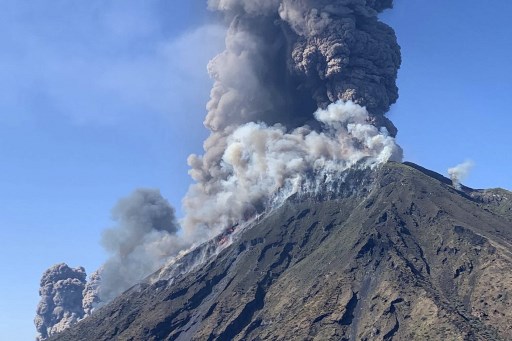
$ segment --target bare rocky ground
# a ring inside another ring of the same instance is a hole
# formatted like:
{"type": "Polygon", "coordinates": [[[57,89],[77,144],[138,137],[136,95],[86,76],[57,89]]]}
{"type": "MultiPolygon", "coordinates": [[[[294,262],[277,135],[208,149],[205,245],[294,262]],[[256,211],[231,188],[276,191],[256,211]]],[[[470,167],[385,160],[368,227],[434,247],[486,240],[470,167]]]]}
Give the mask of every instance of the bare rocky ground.
{"type": "Polygon", "coordinates": [[[240,234],[234,243],[204,265],[187,274],[176,277],[174,281],[162,280],[152,284],[142,284],[128,291],[90,317],[51,339],[60,341],[73,340],[378,340],[512,340],[512,193],[500,189],[490,190],[454,189],[448,179],[413,164],[388,163],[378,171],[355,174],[346,185],[351,188],[337,196],[326,193],[322,197],[294,198],[240,234]]]}

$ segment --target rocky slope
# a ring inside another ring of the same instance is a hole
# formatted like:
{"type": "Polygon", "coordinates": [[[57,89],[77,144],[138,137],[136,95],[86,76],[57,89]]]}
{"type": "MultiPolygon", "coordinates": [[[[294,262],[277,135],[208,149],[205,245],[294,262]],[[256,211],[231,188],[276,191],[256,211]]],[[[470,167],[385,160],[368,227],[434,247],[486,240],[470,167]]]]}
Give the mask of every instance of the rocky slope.
{"type": "Polygon", "coordinates": [[[284,205],[237,234],[234,242],[204,264],[185,274],[175,271],[172,279],[163,279],[138,285],[75,326],[55,336],[51,340],[395,340],[512,340],[512,193],[502,190],[479,191],[464,187],[459,191],[455,190],[448,179],[413,164],[388,163],[377,171],[357,172],[351,175],[341,191],[308,198],[292,198],[284,205]]]}

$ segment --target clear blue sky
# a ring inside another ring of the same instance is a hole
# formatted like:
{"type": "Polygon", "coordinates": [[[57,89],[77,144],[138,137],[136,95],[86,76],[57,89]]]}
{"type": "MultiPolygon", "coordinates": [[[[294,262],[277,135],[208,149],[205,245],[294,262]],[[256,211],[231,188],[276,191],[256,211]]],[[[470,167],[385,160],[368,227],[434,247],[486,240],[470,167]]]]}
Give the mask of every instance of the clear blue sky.
{"type": "MultiPolygon", "coordinates": [[[[222,30],[207,21],[204,1],[139,0],[65,0],[43,1],[0,0],[0,175],[0,340],[32,340],[35,332],[32,321],[39,297],[37,292],[41,273],[52,264],[63,261],[72,266],[84,265],[90,273],[106,259],[98,241],[103,229],[111,225],[110,209],[118,199],[138,187],[158,187],[177,209],[190,181],[187,173],[186,156],[199,151],[207,132],[201,127],[210,86],[205,64],[222,46],[222,30]]],[[[502,1],[489,8],[488,2],[468,0],[396,0],[396,8],[382,17],[396,29],[402,49],[403,63],[399,76],[400,98],[389,115],[399,129],[399,141],[406,153],[406,159],[442,173],[449,167],[471,158],[477,164],[465,184],[474,187],[501,187],[512,189],[510,142],[512,87],[512,27],[509,23],[512,2],[502,1]]]]}
{"type": "Polygon", "coordinates": [[[512,26],[510,22],[512,1],[489,2],[472,0],[429,1],[409,0],[395,0],[395,9],[382,17],[395,28],[402,48],[403,62],[398,81],[400,98],[389,116],[399,129],[399,142],[405,150],[406,159],[417,163],[444,174],[448,168],[466,159],[472,159],[476,165],[465,184],[477,188],[502,187],[512,190],[512,156],[511,152],[512,106],[512,26]]]}

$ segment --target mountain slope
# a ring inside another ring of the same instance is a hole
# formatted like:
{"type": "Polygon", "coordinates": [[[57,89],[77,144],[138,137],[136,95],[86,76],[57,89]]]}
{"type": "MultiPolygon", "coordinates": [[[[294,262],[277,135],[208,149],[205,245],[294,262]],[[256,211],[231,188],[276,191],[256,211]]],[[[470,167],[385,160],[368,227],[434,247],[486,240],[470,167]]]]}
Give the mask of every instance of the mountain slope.
{"type": "Polygon", "coordinates": [[[511,193],[503,190],[477,191],[463,187],[462,191],[455,190],[448,179],[413,164],[388,163],[378,170],[352,172],[337,195],[326,193],[321,197],[294,198],[237,235],[233,243],[201,266],[172,280],[162,280],[134,287],[95,314],[50,340],[380,340],[512,340],[512,234],[511,193]]]}

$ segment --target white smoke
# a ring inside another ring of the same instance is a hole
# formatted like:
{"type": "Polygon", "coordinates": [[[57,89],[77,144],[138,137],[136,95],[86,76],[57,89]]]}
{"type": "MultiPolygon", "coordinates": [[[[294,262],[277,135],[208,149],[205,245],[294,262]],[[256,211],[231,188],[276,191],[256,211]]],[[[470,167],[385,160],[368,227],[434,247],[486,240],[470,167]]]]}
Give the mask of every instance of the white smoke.
{"type": "MultiPolygon", "coordinates": [[[[322,127],[321,131],[314,130],[307,126],[300,127],[288,132],[285,127],[279,124],[269,126],[264,123],[249,122],[235,129],[226,139],[226,144],[215,183],[204,183],[192,169],[191,176],[199,183],[193,184],[184,200],[184,204],[187,214],[183,222],[185,236],[202,237],[201,233],[208,232],[205,237],[218,233],[222,228],[226,228],[261,211],[282,191],[287,191],[290,195],[301,190],[297,186],[305,181],[308,174],[318,174],[317,180],[323,179],[325,174],[338,173],[349,168],[365,158],[367,165],[382,163],[389,160],[400,161],[402,157],[402,150],[384,128],[378,129],[370,123],[370,118],[366,109],[350,101],[346,102],[339,101],[330,105],[324,110],[315,111],[314,117],[322,127]]],[[[193,155],[189,160],[193,169],[195,163],[200,162],[201,157],[193,155]]]]}
{"type": "Polygon", "coordinates": [[[469,174],[471,170],[474,166],[474,162],[470,160],[469,160],[464,161],[464,162],[453,167],[448,169],[448,173],[453,185],[457,190],[461,190],[461,182],[466,179],[469,174]]]}

